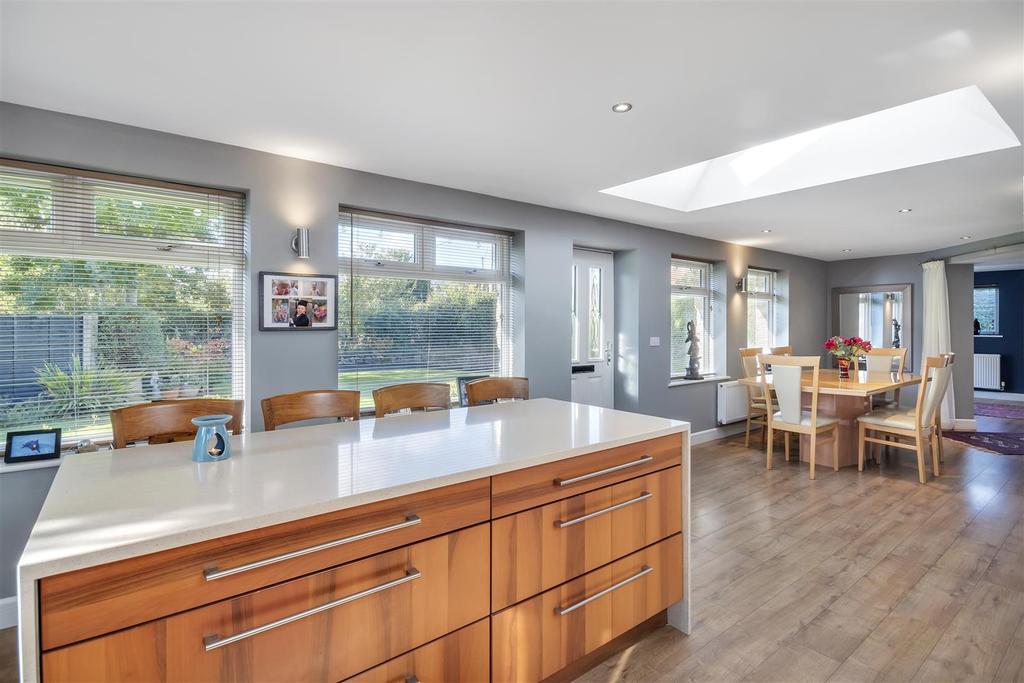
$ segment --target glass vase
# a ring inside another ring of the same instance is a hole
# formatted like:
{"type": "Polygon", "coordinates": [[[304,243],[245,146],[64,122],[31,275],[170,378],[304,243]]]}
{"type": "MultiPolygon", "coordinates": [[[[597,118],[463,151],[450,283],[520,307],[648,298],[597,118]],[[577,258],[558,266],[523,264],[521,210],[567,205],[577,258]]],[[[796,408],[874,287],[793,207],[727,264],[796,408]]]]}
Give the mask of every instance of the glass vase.
{"type": "Polygon", "coordinates": [[[839,379],[850,379],[850,371],[852,363],[850,359],[844,358],[838,358],[839,372],[839,379]]]}

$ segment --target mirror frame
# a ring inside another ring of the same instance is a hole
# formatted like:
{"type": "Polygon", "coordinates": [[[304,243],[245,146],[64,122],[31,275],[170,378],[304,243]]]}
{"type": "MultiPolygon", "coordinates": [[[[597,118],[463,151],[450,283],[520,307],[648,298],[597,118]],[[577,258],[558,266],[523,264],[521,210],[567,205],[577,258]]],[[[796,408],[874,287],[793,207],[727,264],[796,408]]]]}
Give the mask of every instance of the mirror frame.
{"type": "MultiPolygon", "coordinates": [[[[911,283],[898,283],[896,284],[868,285],[844,287],[833,287],[831,291],[831,327],[833,336],[839,334],[840,324],[840,296],[844,294],[886,292],[898,292],[903,295],[904,315],[904,321],[909,318],[911,325],[910,344],[903,344],[908,350],[904,371],[911,371],[913,360],[913,345],[916,341],[913,328],[913,301],[912,292],[913,288],[911,283]]],[[[902,327],[906,330],[906,321],[902,327]]]]}

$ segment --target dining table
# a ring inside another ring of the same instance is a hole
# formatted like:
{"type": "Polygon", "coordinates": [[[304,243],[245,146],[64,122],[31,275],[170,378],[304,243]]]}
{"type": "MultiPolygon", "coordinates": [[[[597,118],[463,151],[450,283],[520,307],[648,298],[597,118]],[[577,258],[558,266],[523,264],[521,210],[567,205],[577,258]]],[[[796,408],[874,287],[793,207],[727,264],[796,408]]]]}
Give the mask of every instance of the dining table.
{"type": "MultiPolygon", "coordinates": [[[[920,384],[921,376],[907,372],[883,372],[851,371],[848,378],[841,378],[839,369],[820,369],[819,374],[817,415],[835,417],[839,419],[835,444],[823,443],[816,448],[816,461],[818,466],[833,466],[837,457],[840,468],[857,464],[858,429],[856,418],[870,411],[873,397],[920,384]]],[[[805,410],[810,408],[813,371],[806,371],[802,375],[803,403],[805,410]]],[[[749,386],[772,385],[772,373],[742,378],[739,383],[749,386]]],[[[800,461],[809,460],[809,435],[802,434],[800,438],[800,461]]]]}

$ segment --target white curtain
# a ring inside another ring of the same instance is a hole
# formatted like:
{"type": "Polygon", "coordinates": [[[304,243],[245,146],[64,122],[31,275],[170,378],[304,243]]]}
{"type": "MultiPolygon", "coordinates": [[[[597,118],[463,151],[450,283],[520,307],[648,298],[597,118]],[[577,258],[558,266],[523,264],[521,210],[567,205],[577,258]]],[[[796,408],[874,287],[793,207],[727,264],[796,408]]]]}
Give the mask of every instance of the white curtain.
{"type": "MultiPolygon", "coordinates": [[[[923,264],[923,306],[922,369],[924,365],[924,358],[951,352],[951,339],[947,283],[944,260],[928,261],[923,264]]],[[[941,424],[943,429],[951,431],[954,427],[954,390],[951,382],[941,404],[941,424]]]]}

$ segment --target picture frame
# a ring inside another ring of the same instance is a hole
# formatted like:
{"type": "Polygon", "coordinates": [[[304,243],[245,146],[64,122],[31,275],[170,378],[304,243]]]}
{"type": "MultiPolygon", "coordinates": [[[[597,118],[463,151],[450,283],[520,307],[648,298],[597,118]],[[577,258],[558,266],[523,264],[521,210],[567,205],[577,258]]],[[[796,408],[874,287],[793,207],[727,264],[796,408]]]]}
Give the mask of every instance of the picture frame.
{"type": "Polygon", "coordinates": [[[4,453],[4,463],[9,464],[17,464],[34,461],[53,459],[59,459],[61,455],[61,427],[51,429],[37,429],[8,432],[6,436],[6,445],[4,453]]]}
{"type": "Polygon", "coordinates": [[[337,276],[324,274],[303,274],[282,272],[260,271],[259,276],[259,331],[290,331],[299,332],[323,330],[337,330],[337,276]]]}

